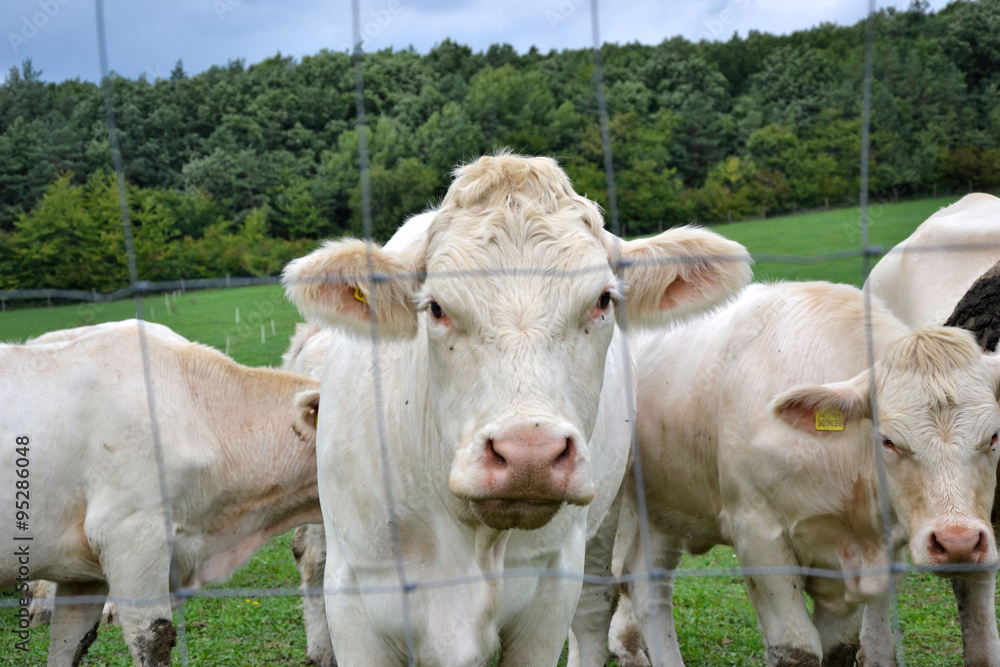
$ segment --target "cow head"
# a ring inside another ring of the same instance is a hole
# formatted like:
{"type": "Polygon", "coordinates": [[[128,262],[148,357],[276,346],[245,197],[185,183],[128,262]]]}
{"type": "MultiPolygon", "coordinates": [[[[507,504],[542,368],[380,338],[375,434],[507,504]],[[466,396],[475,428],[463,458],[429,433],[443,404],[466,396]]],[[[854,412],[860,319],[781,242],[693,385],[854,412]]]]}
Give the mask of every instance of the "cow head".
{"type": "MultiPolygon", "coordinates": [[[[998,556],[990,516],[996,482],[1000,417],[997,398],[1000,387],[1000,359],[982,355],[969,333],[953,328],[926,328],[889,342],[874,369],[880,436],[879,449],[884,461],[891,509],[908,536],[911,556],[916,565],[994,564],[998,556]]],[[[872,429],[869,370],[846,382],[793,389],[773,401],[773,414],[799,430],[814,435],[836,431],[817,431],[817,412],[826,420],[841,420],[871,452],[872,429]]]]}
{"type": "Polygon", "coordinates": [[[605,358],[618,321],[655,325],[720,302],[750,280],[749,258],[744,247],[710,232],[687,228],[669,231],[651,239],[625,242],[605,232],[597,205],[574,192],[567,177],[553,160],[501,154],[482,158],[456,171],[456,178],[425,233],[407,247],[390,250],[356,240],[335,241],[286,267],[284,280],[289,297],[305,316],[322,320],[363,337],[417,338],[427,349],[430,404],[437,433],[452,459],[448,482],[451,493],[470,504],[473,515],[491,527],[532,529],[546,524],[564,503],[586,505],[595,492],[588,442],[595,425],[604,378],[605,358]]]}

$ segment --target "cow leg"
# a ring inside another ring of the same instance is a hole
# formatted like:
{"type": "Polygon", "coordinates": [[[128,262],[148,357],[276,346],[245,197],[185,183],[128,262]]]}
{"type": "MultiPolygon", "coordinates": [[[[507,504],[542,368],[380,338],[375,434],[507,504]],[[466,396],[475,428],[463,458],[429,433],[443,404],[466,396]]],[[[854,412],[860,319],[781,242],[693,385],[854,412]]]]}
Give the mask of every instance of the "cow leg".
{"type": "Polygon", "coordinates": [[[998,634],[994,600],[996,587],[996,575],[990,572],[976,574],[965,577],[952,577],[951,581],[958,608],[960,625],[962,631],[964,664],[968,667],[1000,667],[1000,638],[998,634]]]}
{"type": "Polygon", "coordinates": [[[85,523],[85,530],[89,536],[93,534],[102,535],[102,540],[94,540],[101,564],[109,585],[111,598],[116,605],[118,622],[122,629],[124,639],[137,666],[148,667],[169,667],[171,654],[176,638],[168,583],[169,559],[163,533],[162,521],[148,521],[149,514],[137,513],[128,519],[116,521],[108,517],[88,517],[85,523]]]}
{"type": "Polygon", "coordinates": [[[597,532],[586,544],[584,571],[588,575],[607,579],[609,583],[593,583],[584,581],[581,594],[571,626],[575,641],[571,641],[567,667],[602,667],[606,664],[608,655],[608,635],[617,595],[617,586],[612,580],[612,560],[621,500],[620,494],[612,505],[597,532]]]}
{"type": "Polygon", "coordinates": [[[35,580],[29,582],[29,596],[31,601],[28,607],[28,614],[29,626],[47,625],[51,623],[56,584],[47,580],[35,580]]]}
{"type": "Polygon", "coordinates": [[[631,493],[626,495],[621,516],[622,526],[619,532],[620,539],[627,540],[623,565],[623,575],[639,576],[638,580],[628,583],[627,588],[630,605],[624,605],[623,615],[631,608],[637,624],[630,624],[627,618],[615,621],[616,636],[612,641],[620,665],[640,665],[651,664],[657,667],[683,667],[683,662],[674,625],[672,600],[674,585],[672,572],[680,563],[682,552],[680,541],[662,532],[651,522],[649,529],[649,549],[652,559],[652,564],[646,562],[634,497],[631,493]],[[654,569],[667,571],[666,576],[650,579],[642,577],[654,569]],[[641,650],[645,644],[646,654],[641,650]]]}
{"type": "Polygon", "coordinates": [[[858,664],[862,667],[895,667],[896,663],[895,648],[891,620],[888,594],[868,601],[864,606],[861,637],[861,648],[858,655],[858,664]]]}
{"type": "Polygon", "coordinates": [[[862,619],[862,611],[860,607],[853,613],[847,616],[838,616],[827,611],[822,605],[817,603],[814,610],[813,621],[819,633],[823,651],[822,667],[851,667],[855,664],[860,646],[859,637],[862,619]]]}
{"type": "Polygon", "coordinates": [[[327,622],[324,599],[322,593],[326,560],[326,543],[325,532],[321,524],[307,524],[296,529],[292,541],[292,549],[297,568],[300,574],[303,593],[303,611],[307,642],[307,663],[316,667],[336,667],[336,661],[327,622]]]}
{"type": "MultiPolygon", "coordinates": [[[[819,634],[810,617],[803,593],[805,583],[802,576],[790,573],[744,575],[744,580],[767,646],[767,664],[771,667],[820,667],[823,649],[819,634]]],[[[743,519],[733,523],[742,526],[735,544],[741,568],[748,569],[786,568],[790,570],[798,565],[794,554],[780,535],[775,535],[774,526],[781,524],[743,519]]]]}
{"type": "Polygon", "coordinates": [[[619,667],[650,667],[650,663],[645,651],[645,645],[627,588],[622,587],[609,632],[609,645],[619,667]]]}
{"type": "Polygon", "coordinates": [[[107,595],[108,587],[104,582],[63,582],[56,587],[56,598],[51,618],[50,639],[47,667],[75,667],[80,664],[97,635],[98,627],[103,606],[103,598],[107,595]],[[75,602],[64,600],[79,596],[94,596],[96,600],[75,602]]]}
{"type": "MultiPolygon", "coordinates": [[[[540,579],[530,607],[509,626],[500,629],[502,651],[498,667],[542,666],[547,665],[556,666],[569,632],[569,621],[581,594],[581,582],[573,578],[543,575],[540,579]]],[[[579,537],[569,538],[574,542],[565,551],[570,554],[579,554],[579,560],[569,563],[563,555],[549,564],[547,569],[568,572],[581,572],[585,545],[585,538],[581,529],[579,537]]]]}

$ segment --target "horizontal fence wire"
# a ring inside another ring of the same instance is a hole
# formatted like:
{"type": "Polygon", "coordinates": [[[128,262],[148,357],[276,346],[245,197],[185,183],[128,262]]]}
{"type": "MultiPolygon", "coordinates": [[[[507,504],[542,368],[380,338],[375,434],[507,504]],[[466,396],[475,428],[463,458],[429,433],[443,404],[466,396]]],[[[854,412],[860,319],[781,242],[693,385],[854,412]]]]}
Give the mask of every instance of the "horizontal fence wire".
{"type": "Polygon", "coordinates": [[[0,290],[0,300],[36,300],[53,298],[77,301],[110,302],[137,295],[149,293],[243,287],[280,284],[280,276],[228,277],[216,278],[182,279],[160,281],[138,280],[134,283],[112,292],[103,292],[67,289],[55,289],[43,288],[0,290]]]}
{"type": "MultiPolygon", "coordinates": [[[[176,603],[196,598],[299,597],[306,595],[327,595],[390,594],[402,596],[406,618],[406,647],[411,665],[415,660],[415,645],[409,615],[409,596],[416,591],[466,586],[496,579],[550,577],[596,584],[652,583],[669,578],[716,578],[776,575],[795,575],[825,579],[844,579],[875,575],[914,572],[945,573],[996,572],[997,566],[968,565],[916,566],[903,561],[891,562],[885,566],[850,570],[837,570],[799,566],[655,569],[611,578],[543,568],[516,568],[478,575],[431,580],[410,580],[406,579],[388,472],[389,458],[383,400],[380,394],[376,398],[380,460],[383,472],[384,492],[388,494],[394,559],[400,583],[386,586],[302,588],[247,588],[189,589],[175,584],[169,600],[176,603]]],[[[867,206],[867,147],[870,106],[872,36],[875,2],[870,2],[865,41],[865,73],[863,101],[860,215],[861,247],[813,256],[760,253],[753,256],[755,262],[778,262],[808,265],[864,257],[866,275],[869,259],[893,253],[982,251],[985,244],[938,244],[889,249],[869,244],[867,206]]],[[[240,287],[278,284],[280,277],[242,277],[160,281],[139,280],[133,270],[129,286],[109,293],[82,290],[24,289],[0,291],[1,300],[48,299],[106,302],[129,297],[137,298],[137,317],[142,317],[141,298],[148,292],[240,287]]],[[[359,0],[351,0],[354,40],[353,62],[356,81],[357,117],[363,219],[366,239],[371,237],[371,206],[365,126],[363,56],[359,25],[359,0]]],[[[609,218],[617,228],[618,212],[613,173],[613,161],[601,69],[600,18],[597,0],[590,0],[596,89],[608,186],[609,218]]],[[[594,271],[607,271],[607,264],[568,271],[513,268],[499,271],[463,270],[435,273],[435,278],[526,277],[572,278],[594,271]]],[[[108,111],[108,129],[114,146],[117,142],[105,55],[106,43],[101,0],[95,0],[98,11],[98,35],[108,111]]],[[[370,253],[367,272],[356,276],[338,276],[335,282],[352,282],[372,285],[390,280],[419,280],[427,277],[426,272],[390,276],[374,272],[370,253]]],[[[898,665],[904,666],[896,591],[891,588],[891,607],[898,665]]],[[[647,510],[640,506],[641,543],[648,562],[652,562],[647,510]]],[[[181,631],[177,641],[182,664],[187,664],[188,642],[183,630],[183,603],[178,609],[181,631]]],[[[57,597],[56,604],[104,602],[105,596],[57,597]]],[[[869,371],[874,368],[874,353],[871,341],[871,306],[866,307],[869,371]]],[[[884,536],[891,555],[892,536],[887,507],[883,507],[884,536]]],[[[374,320],[371,327],[374,364],[378,364],[380,344],[374,320]]],[[[138,606],[164,603],[163,598],[117,599],[138,606]]],[[[120,188],[126,239],[130,238],[127,203],[120,188]]],[[[641,459],[635,449],[635,477],[641,491],[641,459]]],[[[881,501],[887,502],[885,472],[879,471],[881,501]]],[[[18,599],[0,598],[0,608],[18,607],[18,599]]],[[[147,368],[146,380],[152,415],[154,395],[147,368]]],[[[164,525],[170,526],[169,500],[164,497],[164,525]]],[[[119,152],[114,152],[116,173],[123,179],[119,152]]],[[[135,266],[134,247],[128,246],[130,268],[135,266]]],[[[693,262],[719,258],[692,257],[682,261],[693,262]]],[[[665,263],[646,259],[633,265],[665,263]]],[[[629,383],[635,380],[627,373],[629,383]]]]}

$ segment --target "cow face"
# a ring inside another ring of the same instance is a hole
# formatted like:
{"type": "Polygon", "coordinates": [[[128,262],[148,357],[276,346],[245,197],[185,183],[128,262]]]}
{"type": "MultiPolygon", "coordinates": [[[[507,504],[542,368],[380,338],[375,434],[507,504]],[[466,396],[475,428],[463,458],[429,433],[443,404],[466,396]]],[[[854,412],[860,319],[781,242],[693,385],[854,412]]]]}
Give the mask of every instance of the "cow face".
{"type": "Polygon", "coordinates": [[[597,206],[575,193],[564,174],[551,159],[501,155],[483,158],[457,171],[456,179],[421,240],[393,251],[356,241],[335,242],[289,265],[284,274],[288,295],[306,316],[316,317],[363,336],[414,337],[428,359],[428,399],[438,440],[452,459],[447,481],[450,492],[469,504],[472,515],[490,527],[533,529],[545,525],[565,503],[585,506],[594,497],[596,471],[591,469],[590,439],[599,409],[607,351],[626,303],[628,320],[650,326],[718,302],[749,281],[749,259],[743,247],[702,230],[680,229],[646,240],[624,242],[604,232],[597,206]]]}
{"type": "MultiPolygon", "coordinates": [[[[1000,410],[996,401],[1000,384],[1000,359],[982,356],[971,337],[964,331],[948,328],[923,329],[891,342],[875,367],[874,376],[879,418],[879,449],[885,465],[891,509],[900,525],[907,531],[911,556],[915,564],[937,566],[942,575],[953,576],[962,569],[955,564],[992,565],[997,561],[997,549],[990,521],[998,458],[997,432],[1000,427],[1000,410]]],[[[846,424],[858,423],[857,436],[869,448],[872,435],[868,371],[847,382],[792,390],[774,401],[774,414],[802,431],[817,434],[815,412],[840,412],[846,424]]]]}

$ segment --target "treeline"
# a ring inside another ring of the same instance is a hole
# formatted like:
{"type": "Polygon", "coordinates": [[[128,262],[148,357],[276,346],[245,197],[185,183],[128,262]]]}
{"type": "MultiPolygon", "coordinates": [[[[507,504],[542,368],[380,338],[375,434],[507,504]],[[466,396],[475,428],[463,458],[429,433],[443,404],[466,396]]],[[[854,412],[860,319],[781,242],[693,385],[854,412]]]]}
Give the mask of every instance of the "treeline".
{"type": "MultiPolygon", "coordinates": [[[[319,238],[362,233],[354,71],[347,53],[323,51],[298,61],[279,55],[249,67],[240,59],[189,77],[179,62],[168,78],[111,81],[142,278],[274,273],[319,238]]],[[[620,215],[630,235],[691,221],[722,221],[855,201],[859,190],[864,21],[848,28],[828,24],[782,37],[757,32],[718,43],[671,38],[656,46],[607,44],[602,49],[620,215]]],[[[454,166],[499,146],[560,158],[578,190],[604,204],[606,193],[592,52],[584,49],[518,54],[507,44],[477,52],[446,39],[428,53],[386,50],[366,55],[363,64],[374,234],[384,240],[403,218],[439,200],[454,166]]],[[[114,287],[126,282],[124,248],[101,89],[88,82],[44,83],[27,62],[10,71],[0,91],[0,287],[114,287]]],[[[905,11],[884,8],[876,17],[870,165],[872,192],[891,197],[937,189],[987,189],[1000,186],[1000,0],[958,1],[933,14],[921,0],[905,11]]]]}

